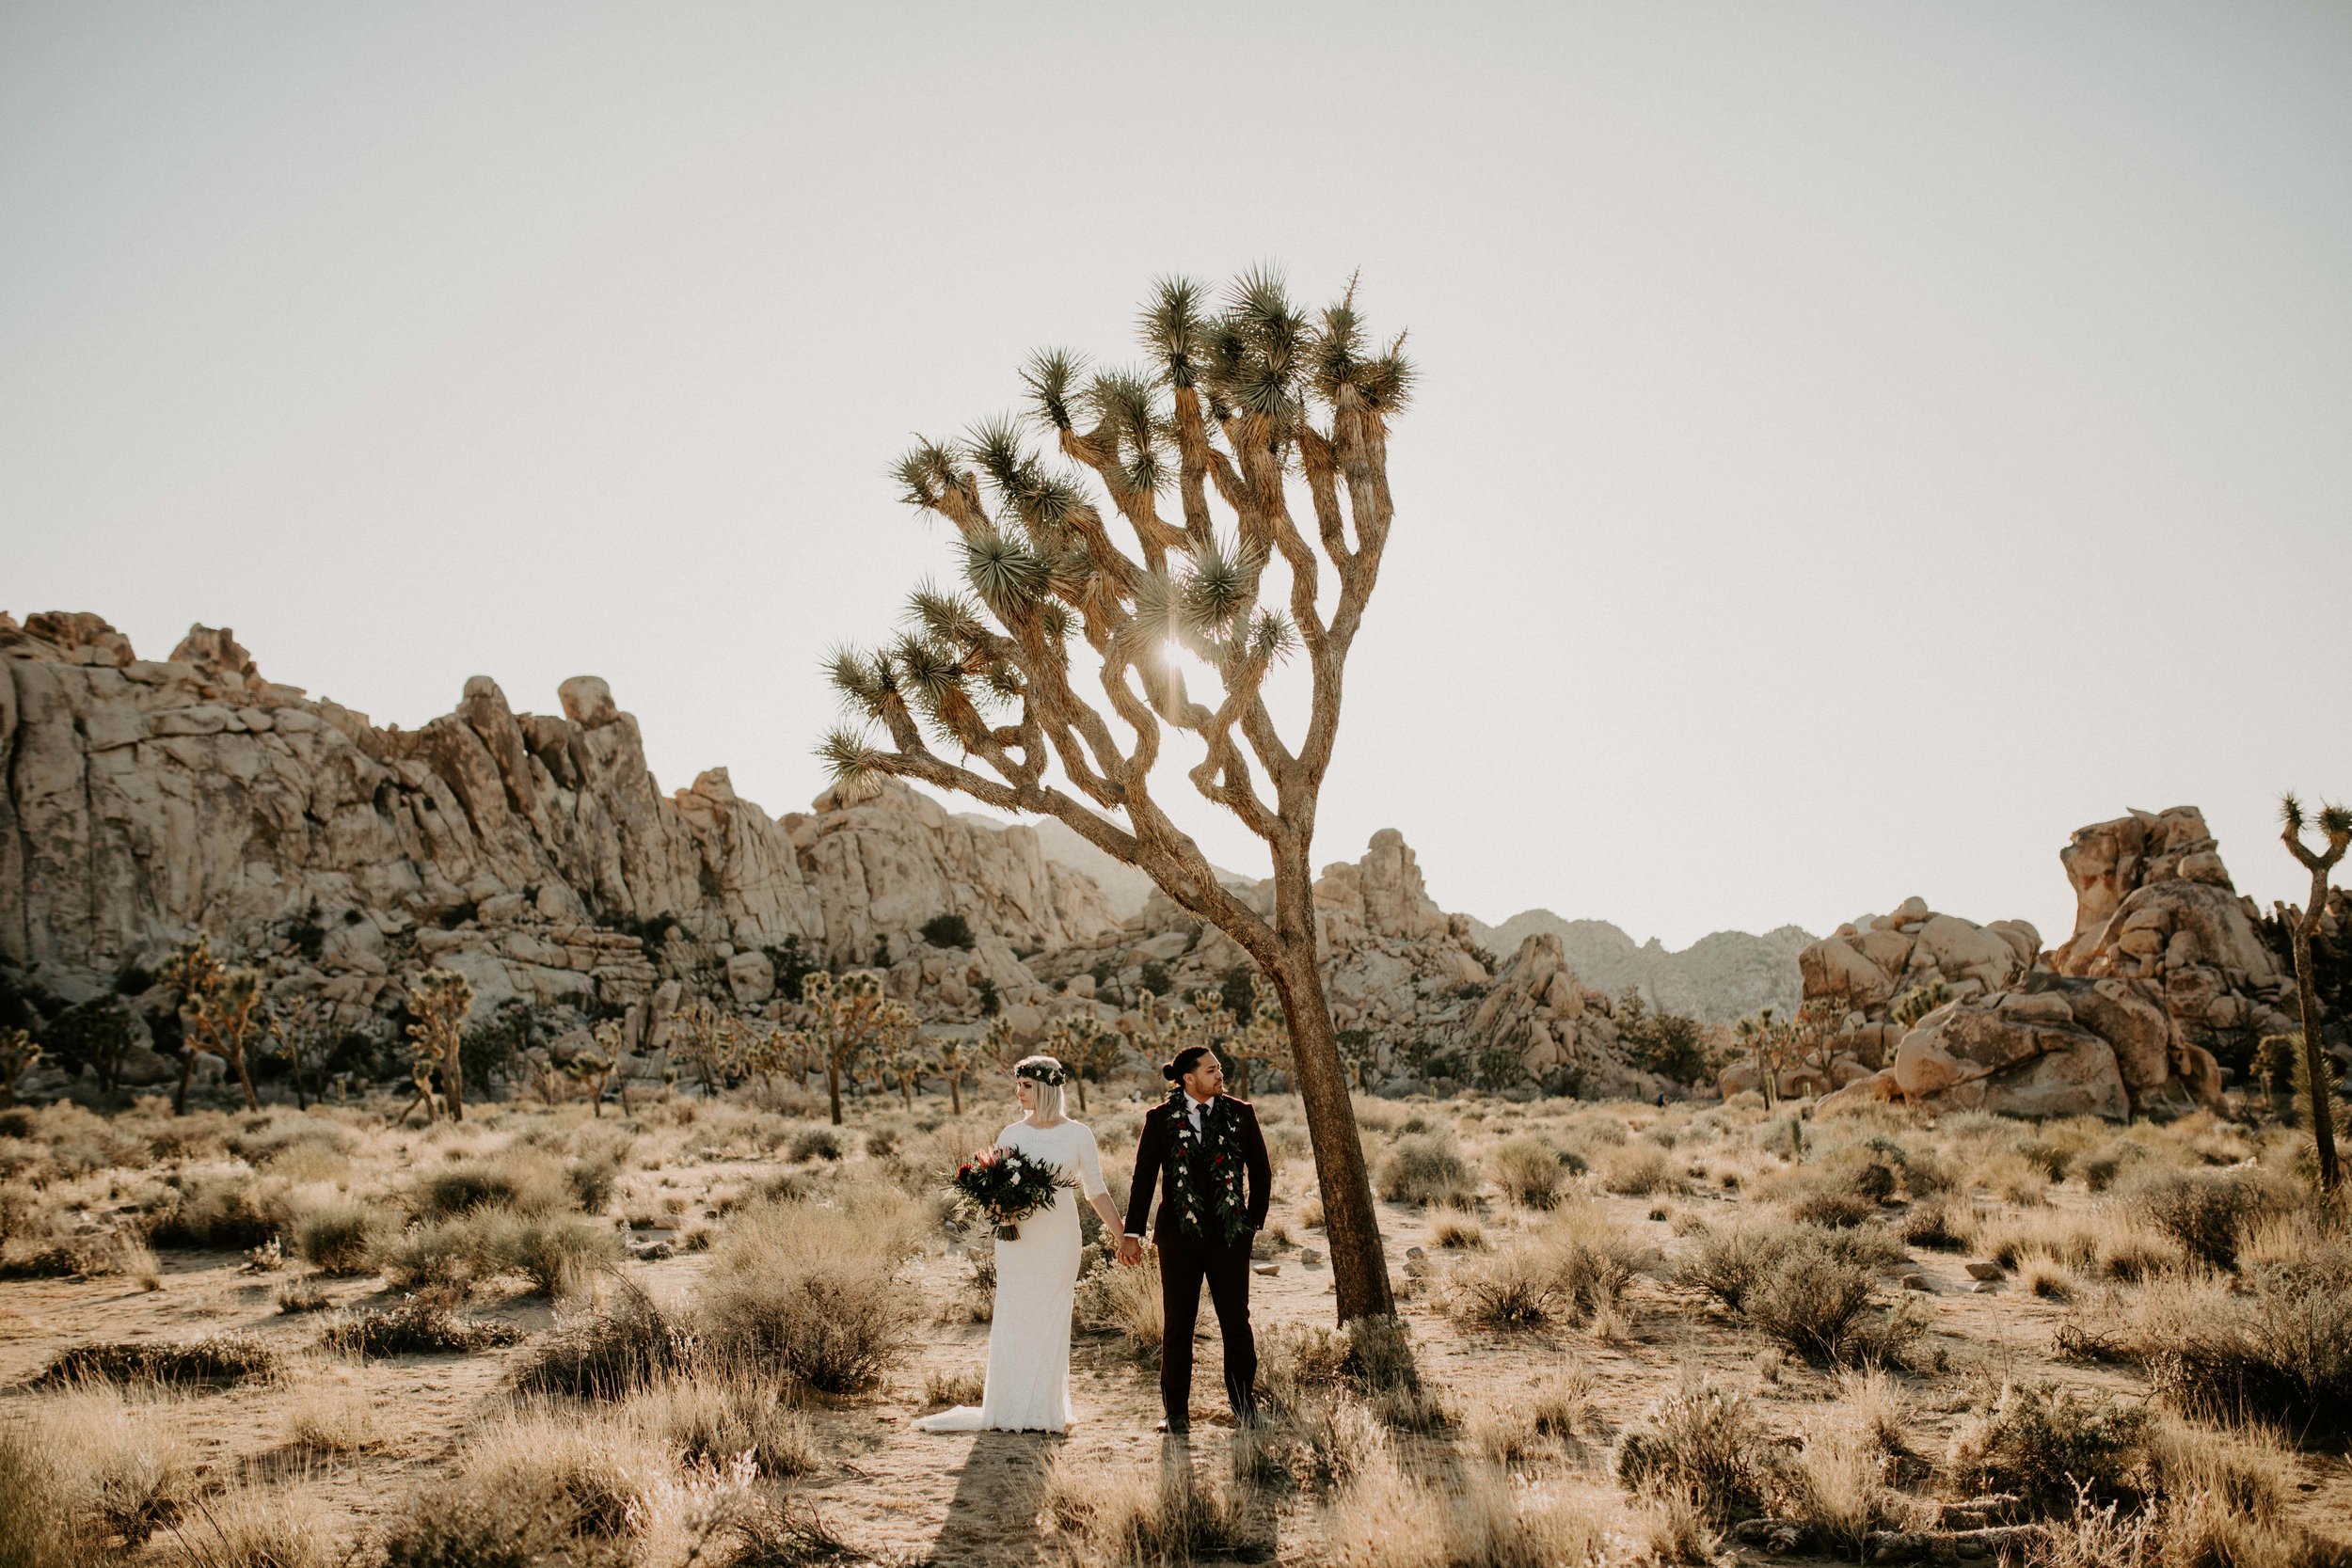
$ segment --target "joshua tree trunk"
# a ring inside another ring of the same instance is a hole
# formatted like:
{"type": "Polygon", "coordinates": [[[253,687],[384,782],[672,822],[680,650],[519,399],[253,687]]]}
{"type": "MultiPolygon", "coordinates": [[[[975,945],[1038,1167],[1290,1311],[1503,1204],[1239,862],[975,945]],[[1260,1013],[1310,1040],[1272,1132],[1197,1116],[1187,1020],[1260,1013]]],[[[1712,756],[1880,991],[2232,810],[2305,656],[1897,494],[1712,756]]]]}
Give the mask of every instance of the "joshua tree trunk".
{"type": "Polygon", "coordinates": [[[183,1044],[183,1066],[174,1094],[173,1108],[175,1116],[185,1114],[188,1097],[197,1053],[194,1047],[183,1044]]]}
{"type": "Polygon", "coordinates": [[[829,1059],[825,1066],[829,1098],[831,1125],[837,1127],[843,1125],[843,1116],[839,1064],[829,1059]]]}
{"type": "Polygon", "coordinates": [[[1273,982],[1290,1025],[1295,1087],[1303,1102],[1315,1164],[1340,1319],[1393,1315],[1394,1306],[1362,1146],[1321,974],[1304,845],[1294,855],[1281,857],[1276,864],[1277,932],[1281,946],[1270,957],[1253,954],[1273,982]]]}
{"type": "Polygon", "coordinates": [[[1088,1114],[1086,1081],[1084,1074],[1073,1070],[1073,1076],[1075,1083],[1082,1116],[1088,1114]]]}
{"type": "Polygon", "coordinates": [[[961,1072],[949,1073],[948,1079],[951,1096],[952,1114],[959,1119],[962,1114],[961,1092],[961,1072]]]}
{"type": "Polygon", "coordinates": [[[2319,1178],[2322,1189],[2332,1193],[2339,1183],[2340,1172],[2332,1122],[2331,1075],[2322,1041],[2312,943],[2326,910],[2330,872],[2352,845],[2352,814],[2340,805],[2324,807],[2316,820],[2328,847],[2317,853],[2306,847],[2302,837],[2305,819],[2299,802],[2291,794],[2281,800],[2284,842],[2298,863],[2308,870],[2312,879],[2309,901],[2293,927],[2300,1020],[2319,1178]]]}

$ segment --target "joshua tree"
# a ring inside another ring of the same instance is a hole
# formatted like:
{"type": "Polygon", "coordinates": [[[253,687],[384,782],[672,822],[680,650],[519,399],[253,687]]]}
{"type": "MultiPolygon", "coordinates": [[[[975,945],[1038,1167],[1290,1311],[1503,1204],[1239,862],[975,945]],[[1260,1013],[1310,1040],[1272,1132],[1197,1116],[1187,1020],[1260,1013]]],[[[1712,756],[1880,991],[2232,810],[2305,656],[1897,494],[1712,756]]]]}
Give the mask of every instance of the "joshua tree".
{"type": "MultiPolygon", "coordinates": [[[[436,1072],[452,1119],[462,1122],[464,1113],[461,1054],[463,1022],[474,999],[474,989],[461,973],[435,967],[422,973],[411,983],[407,1007],[416,1020],[405,1028],[416,1053],[416,1066],[421,1075],[436,1072]]],[[[434,1112],[429,1091],[424,1097],[428,1122],[434,1112]]],[[[421,1075],[418,1080],[422,1089],[429,1080],[421,1075]]]]}
{"type": "Polygon", "coordinates": [[[814,1017],[811,1027],[797,1033],[796,1046],[809,1050],[824,1065],[832,1125],[842,1125],[841,1082],[845,1070],[852,1071],[868,1053],[887,1058],[904,1047],[916,1034],[914,1015],[903,1006],[883,996],[879,977],[870,972],[853,971],[837,977],[822,972],[811,973],[803,982],[803,1004],[814,1017]]]}
{"type": "Polygon", "coordinates": [[[945,1078],[950,1089],[952,1113],[959,1117],[962,1115],[961,1092],[962,1083],[976,1064],[978,1054],[976,1043],[960,1036],[944,1036],[933,1040],[930,1047],[930,1058],[933,1069],[945,1078]]]}
{"type": "Polygon", "coordinates": [[[292,997],[270,1007],[265,1027],[296,1088],[298,1109],[308,1109],[310,1079],[325,1055],[327,1034],[320,1005],[313,997],[292,997]]]}
{"type": "MultiPolygon", "coordinates": [[[[177,1006],[183,1013],[218,986],[225,971],[211,950],[209,936],[201,935],[193,942],[183,946],[165,967],[159,979],[177,995],[177,1006]]],[[[184,1114],[198,1050],[193,1039],[183,1039],[182,1072],[174,1094],[174,1115],[184,1114]]]]}
{"type": "Polygon", "coordinates": [[[1938,980],[1910,990],[1898,1000],[1890,1013],[1892,1020],[1906,1031],[1917,1025],[1923,1019],[1951,1000],[1951,990],[1944,981],[1938,980]]]}
{"type": "Polygon", "coordinates": [[[1772,1007],[1767,1006],[1755,1015],[1740,1019],[1734,1025],[1735,1041],[1748,1053],[1758,1074],[1759,1088],[1769,1112],[1777,1100],[1777,1068],[1781,1046],[1780,1026],[1773,1022],[1772,1007]]]}
{"type": "Polygon", "coordinates": [[[29,1070],[42,1053],[42,1048],[26,1030],[17,1028],[0,1032],[0,1107],[14,1105],[16,1081],[29,1070]]]}
{"type": "Polygon", "coordinates": [[[2327,908],[2330,873],[2352,845],[2352,810],[2340,805],[2324,805],[2312,823],[2325,840],[2325,849],[2315,851],[2303,842],[2307,820],[2301,802],[2292,793],[2281,797],[2282,839],[2293,855],[2312,875],[2310,899],[2292,926],[2305,1063],[2310,1085],[2309,1097],[2321,1185],[2332,1192],[2340,1180],[2330,1102],[2332,1078],[2322,1045],[2312,943],[2327,908]]]}
{"type": "Polygon", "coordinates": [[[1337,741],[1344,667],[1376,581],[1392,517],[1384,443],[1412,381],[1401,342],[1367,344],[1353,291],[1311,318],[1290,301],[1279,277],[1262,271],[1239,278],[1219,305],[1200,283],[1174,277],[1158,284],[1141,318],[1145,367],[1087,374],[1078,356],[1060,349],[1034,355],[1025,371],[1029,418],[1073,467],[1040,457],[1014,419],[985,421],[957,442],[922,441],[898,467],[905,499],[958,530],[961,585],[915,591],[910,629],[877,651],[840,651],[832,676],[860,722],[834,732],[821,749],[843,787],[887,776],[914,779],[1007,809],[1053,816],[1112,857],[1144,870],[1177,905],[1228,933],[1269,980],[1285,1006],[1327,1218],[1341,1320],[1394,1311],[1361,1146],[1321,974],[1310,863],[1319,796],[1337,741]],[[1237,817],[1267,846],[1277,897],[1271,921],[1231,894],[1154,791],[1153,772],[1171,729],[1203,754],[1185,773],[1195,791],[1237,817]],[[1279,733],[1264,690],[1272,668],[1304,647],[1306,725],[1293,739],[1279,733]],[[1291,507],[1292,480],[1309,505],[1308,528],[1291,507]],[[1112,532],[1113,513],[1134,537],[1131,551],[1112,532]],[[887,731],[887,750],[872,743],[866,720],[887,731]],[[1231,515],[1231,533],[1220,533],[1212,498],[1231,515]],[[1192,695],[1186,665],[1210,691],[1192,695]],[[1160,512],[1171,487],[1180,515],[1160,512]],[[1080,695],[1089,675],[1102,701],[1080,695]]]}
{"type": "Polygon", "coordinates": [[[586,1091],[592,1106],[592,1117],[599,1117],[602,1094],[615,1069],[614,1058],[596,1051],[579,1051],[562,1065],[564,1073],[586,1091]]]}
{"type": "Polygon", "coordinates": [[[48,1047],[62,1063],[72,1066],[88,1065],[102,1090],[111,1094],[119,1085],[121,1067],[130,1048],[137,1042],[137,1024],[129,1007],[119,997],[105,996],[78,1004],[60,1014],[44,1031],[48,1047]]]}
{"type": "Polygon", "coordinates": [[[1081,1115],[1088,1110],[1087,1085],[1089,1081],[1102,1082],[1120,1060],[1121,1037],[1118,1032],[1096,1019],[1070,1020],[1061,1053],[1076,1083],[1081,1115]]]}

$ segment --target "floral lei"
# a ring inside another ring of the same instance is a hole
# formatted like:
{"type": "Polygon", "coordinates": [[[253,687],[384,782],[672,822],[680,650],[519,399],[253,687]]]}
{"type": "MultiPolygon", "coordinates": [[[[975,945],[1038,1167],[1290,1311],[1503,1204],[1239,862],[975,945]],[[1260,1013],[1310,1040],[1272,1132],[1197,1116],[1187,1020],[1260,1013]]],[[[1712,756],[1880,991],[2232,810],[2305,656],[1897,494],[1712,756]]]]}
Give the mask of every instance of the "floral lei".
{"type": "Polygon", "coordinates": [[[1179,1228],[1184,1235],[1230,1245],[1241,1239],[1248,1229],[1243,1189],[1244,1157],[1234,1117],[1212,1100],[1203,1112],[1204,1132],[1195,1133],[1184,1091],[1180,1084],[1168,1099],[1173,1114],[1171,1159],[1188,1178],[1177,1181],[1179,1228]]]}

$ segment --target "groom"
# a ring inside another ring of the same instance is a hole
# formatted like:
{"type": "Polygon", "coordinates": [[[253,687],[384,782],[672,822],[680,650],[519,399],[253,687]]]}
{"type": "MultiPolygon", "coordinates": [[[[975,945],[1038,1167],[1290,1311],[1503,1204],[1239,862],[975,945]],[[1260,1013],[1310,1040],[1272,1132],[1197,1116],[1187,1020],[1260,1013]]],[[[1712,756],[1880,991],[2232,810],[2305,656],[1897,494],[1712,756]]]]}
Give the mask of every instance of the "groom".
{"type": "Polygon", "coordinates": [[[1254,1420],[1256,1354],[1248,1301],[1252,1240],[1267,1217],[1272,1172],[1261,1129],[1250,1103],[1223,1094],[1224,1073],[1216,1053],[1200,1045],[1182,1050],[1161,1071],[1177,1090],[1144,1117],[1119,1259],[1122,1264],[1138,1264],[1154,1187],[1162,1191],[1152,1239],[1159,1251],[1165,1325],[1160,1386],[1166,1416],[1159,1429],[1177,1435],[1188,1432],[1194,1333],[1201,1285],[1207,1283],[1221,1331],[1227,1392],[1237,1420],[1254,1420]]]}

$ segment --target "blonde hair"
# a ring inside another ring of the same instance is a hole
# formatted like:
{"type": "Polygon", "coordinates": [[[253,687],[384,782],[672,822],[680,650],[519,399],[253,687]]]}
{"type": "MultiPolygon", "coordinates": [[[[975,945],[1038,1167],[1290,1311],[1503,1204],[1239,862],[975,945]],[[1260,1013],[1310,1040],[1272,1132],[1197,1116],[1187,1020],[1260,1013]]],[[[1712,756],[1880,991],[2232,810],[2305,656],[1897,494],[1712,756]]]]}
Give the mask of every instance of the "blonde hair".
{"type": "Polygon", "coordinates": [[[1063,1119],[1065,1116],[1065,1090],[1063,1085],[1050,1082],[1037,1072],[1024,1069],[1049,1069],[1056,1077],[1067,1078],[1068,1069],[1058,1059],[1049,1054],[1032,1054],[1016,1063],[1013,1070],[1017,1079],[1025,1079],[1034,1085],[1037,1095],[1036,1114],[1048,1120],[1063,1119]]]}

